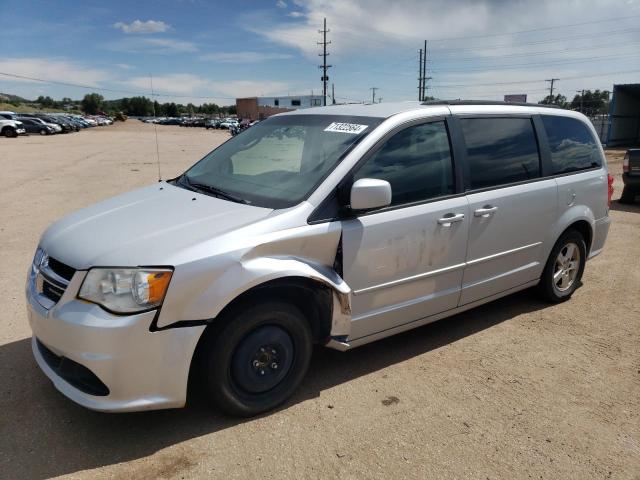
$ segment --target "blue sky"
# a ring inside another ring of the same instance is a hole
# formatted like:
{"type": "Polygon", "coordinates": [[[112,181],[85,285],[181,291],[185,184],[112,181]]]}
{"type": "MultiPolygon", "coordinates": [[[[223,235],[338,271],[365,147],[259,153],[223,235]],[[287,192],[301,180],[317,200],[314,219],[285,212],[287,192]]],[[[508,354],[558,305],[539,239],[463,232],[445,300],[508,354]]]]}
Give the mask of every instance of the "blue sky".
{"type": "MultiPolygon", "coordinates": [[[[377,94],[384,101],[416,99],[417,92],[418,50],[426,38],[429,42],[430,94],[440,98],[501,99],[503,94],[528,93],[530,101],[544,97],[548,78],[560,78],[555,90],[571,98],[577,89],[610,89],[613,83],[640,82],[640,0],[549,1],[465,0],[267,0],[206,1],[202,0],[126,1],[58,1],[0,0],[0,72],[92,87],[108,98],[150,93],[150,73],[160,101],[231,104],[237,96],[303,94],[321,91],[319,45],[322,18],[327,17],[330,44],[330,79],[335,83],[337,101],[358,101],[371,99],[371,87],[378,87],[377,94]]],[[[0,75],[0,91],[34,98],[40,95],[80,98],[91,89],[22,80],[0,75]]]]}

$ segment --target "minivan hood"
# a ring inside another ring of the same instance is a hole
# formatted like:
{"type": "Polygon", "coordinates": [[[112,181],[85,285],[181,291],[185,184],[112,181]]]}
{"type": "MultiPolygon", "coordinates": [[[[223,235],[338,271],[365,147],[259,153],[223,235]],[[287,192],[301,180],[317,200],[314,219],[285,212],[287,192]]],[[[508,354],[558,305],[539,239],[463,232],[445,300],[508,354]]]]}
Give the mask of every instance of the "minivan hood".
{"type": "Polygon", "coordinates": [[[48,255],[77,269],[87,269],[94,266],[143,266],[170,265],[171,258],[182,250],[266,217],[273,210],[233,202],[186,190],[164,182],[142,188],[111,198],[75,212],[54,223],[43,235],[40,245],[48,255]]]}

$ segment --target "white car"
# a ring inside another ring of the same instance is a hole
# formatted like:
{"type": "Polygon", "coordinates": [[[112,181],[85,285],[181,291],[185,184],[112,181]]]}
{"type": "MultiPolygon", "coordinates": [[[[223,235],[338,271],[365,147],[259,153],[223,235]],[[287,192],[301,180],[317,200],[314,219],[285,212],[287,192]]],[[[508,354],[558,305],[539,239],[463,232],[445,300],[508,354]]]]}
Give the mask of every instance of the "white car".
{"type": "Polygon", "coordinates": [[[16,137],[19,135],[25,134],[26,132],[20,121],[14,120],[9,120],[4,118],[0,118],[0,135],[7,137],[7,138],[16,137]]]}
{"type": "Polygon", "coordinates": [[[220,128],[225,129],[229,129],[229,128],[238,126],[238,121],[234,119],[225,119],[224,121],[220,123],[220,128]]]}

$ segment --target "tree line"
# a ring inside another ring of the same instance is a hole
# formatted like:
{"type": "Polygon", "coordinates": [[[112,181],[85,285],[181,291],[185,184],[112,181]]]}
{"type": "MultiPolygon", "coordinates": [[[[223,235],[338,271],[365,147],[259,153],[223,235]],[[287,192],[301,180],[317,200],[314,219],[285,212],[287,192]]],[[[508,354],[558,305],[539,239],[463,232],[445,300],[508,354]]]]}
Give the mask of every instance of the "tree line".
{"type": "Polygon", "coordinates": [[[588,116],[593,116],[601,114],[607,114],[609,109],[609,91],[596,89],[595,91],[587,90],[575,95],[573,99],[569,102],[565,96],[560,94],[551,96],[550,94],[538,103],[543,104],[556,105],[562,108],[578,111],[588,116]]]}
{"type": "Polygon", "coordinates": [[[205,103],[197,106],[191,103],[185,105],[172,102],[160,103],[143,96],[139,96],[119,99],[115,100],[105,100],[102,95],[95,93],[86,94],[80,103],[83,111],[88,114],[105,113],[114,113],[121,112],[129,116],[161,116],[174,117],[188,115],[227,115],[235,113],[235,105],[229,106],[220,106],[214,103],[205,103]]]}

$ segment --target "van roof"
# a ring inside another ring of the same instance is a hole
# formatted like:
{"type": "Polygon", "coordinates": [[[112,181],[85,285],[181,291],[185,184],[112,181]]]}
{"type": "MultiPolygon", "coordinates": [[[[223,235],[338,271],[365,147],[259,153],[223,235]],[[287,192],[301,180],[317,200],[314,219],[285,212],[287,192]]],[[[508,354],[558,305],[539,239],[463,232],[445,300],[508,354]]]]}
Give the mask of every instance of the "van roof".
{"type": "Polygon", "coordinates": [[[380,103],[370,104],[353,104],[333,105],[325,107],[315,107],[296,110],[279,115],[299,115],[312,114],[357,116],[387,118],[400,113],[424,109],[425,110],[433,109],[437,107],[449,107],[451,113],[502,113],[538,113],[542,110],[550,109],[556,112],[571,112],[552,105],[548,105],[494,101],[468,100],[438,100],[425,102],[413,101],[380,103]]]}

